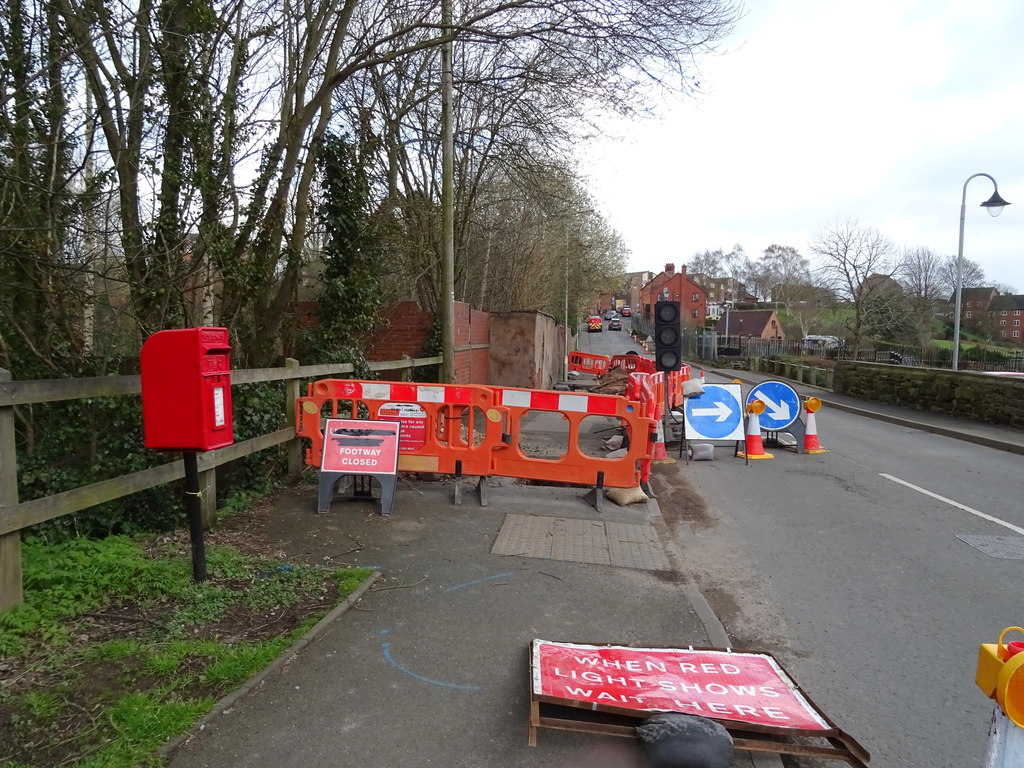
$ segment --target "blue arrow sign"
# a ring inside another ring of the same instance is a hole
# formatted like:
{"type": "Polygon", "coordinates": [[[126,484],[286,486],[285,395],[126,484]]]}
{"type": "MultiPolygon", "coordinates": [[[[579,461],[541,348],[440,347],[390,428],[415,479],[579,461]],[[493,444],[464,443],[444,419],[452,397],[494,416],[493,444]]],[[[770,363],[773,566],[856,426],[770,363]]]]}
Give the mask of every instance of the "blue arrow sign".
{"type": "Polygon", "coordinates": [[[796,419],[800,411],[800,400],[795,390],[787,384],[779,381],[766,381],[757,385],[750,390],[746,399],[747,404],[760,399],[765,405],[765,411],[759,417],[759,423],[762,430],[771,431],[783,430],[792,424],[796,419]]]}
{"type": "Polygon", "coordinates": [[[717,385],[704,384],[702,395],[685,398],[684,416],[686,423],[686,439],[727,440],[740,440],[744,439],[740,385],[735,384],[717,385]]]}

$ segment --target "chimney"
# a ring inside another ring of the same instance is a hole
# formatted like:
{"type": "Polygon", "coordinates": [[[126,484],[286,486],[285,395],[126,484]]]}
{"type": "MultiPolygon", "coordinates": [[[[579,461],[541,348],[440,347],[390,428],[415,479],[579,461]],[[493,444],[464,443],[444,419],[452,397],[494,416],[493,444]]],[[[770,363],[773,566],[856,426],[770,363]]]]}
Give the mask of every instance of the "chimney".
{"type": "Polygon", "coordinates": [[[673,275],[675,272],[675,265],[672,263],[667,263],[664,268],[664,272],[668,275],[673,275]]]}

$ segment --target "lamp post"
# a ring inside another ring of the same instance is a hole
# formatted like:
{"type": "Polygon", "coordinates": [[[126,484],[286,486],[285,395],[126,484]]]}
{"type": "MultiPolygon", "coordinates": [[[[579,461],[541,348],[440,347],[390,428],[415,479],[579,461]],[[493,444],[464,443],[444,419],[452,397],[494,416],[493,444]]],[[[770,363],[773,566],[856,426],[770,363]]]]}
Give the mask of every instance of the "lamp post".
{"type": "Polygon", "coordinates": [[[986,208],[991,216],[996,218],[1009,203],[999,196],[997,183],[991,175],[984,173],[977,173],[968,177],[963,186],[962,202],[960,209],[958,251],[956,269],[956,278],[954,304],[954,341],[952,361],[952,370],[957,372],[959,363],[960,327],[962,292],[963,268],[963,247],[966,206],[966,192],[969,181],[983,175],[993,183],[994,191],[991,197],[979,205],[986,208]]]}

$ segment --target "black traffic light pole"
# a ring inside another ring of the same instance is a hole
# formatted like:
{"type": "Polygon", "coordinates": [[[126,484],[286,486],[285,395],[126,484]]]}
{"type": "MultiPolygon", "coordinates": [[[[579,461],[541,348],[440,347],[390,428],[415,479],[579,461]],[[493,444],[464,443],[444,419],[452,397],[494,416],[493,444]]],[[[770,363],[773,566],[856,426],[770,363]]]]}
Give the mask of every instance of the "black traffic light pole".
{"type": "MultiPolygon", "coordinates": [[[[655,329],[654,333],[656,370],[663,372],[681,371],[682,360],[681,311],[679,302],[662,300],[654,304],[655,329]]],[[[665,444],[669,442],[671,425],[670,410],[670,388],[667,376],[663,383],[663,395],[664,403],[662,419],[662,427],[665,444]]],[[[681,443],[685,442],[685,419],[684,422],[684,431],[681,443]]]]}

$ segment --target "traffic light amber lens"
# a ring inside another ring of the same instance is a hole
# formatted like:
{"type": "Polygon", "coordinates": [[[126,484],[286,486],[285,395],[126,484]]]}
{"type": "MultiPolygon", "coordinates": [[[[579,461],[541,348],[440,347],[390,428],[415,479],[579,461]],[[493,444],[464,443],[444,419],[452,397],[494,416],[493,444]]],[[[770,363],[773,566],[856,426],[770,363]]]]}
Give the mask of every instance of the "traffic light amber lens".
{"type": "Polygon", "coordinates": [[[679,343],[680,334],[678,329],[674,327],[661,327],[656,329],[657,335],[656,344],[664,346],[674,346],[679,343]]]}

